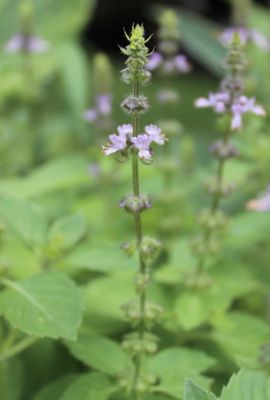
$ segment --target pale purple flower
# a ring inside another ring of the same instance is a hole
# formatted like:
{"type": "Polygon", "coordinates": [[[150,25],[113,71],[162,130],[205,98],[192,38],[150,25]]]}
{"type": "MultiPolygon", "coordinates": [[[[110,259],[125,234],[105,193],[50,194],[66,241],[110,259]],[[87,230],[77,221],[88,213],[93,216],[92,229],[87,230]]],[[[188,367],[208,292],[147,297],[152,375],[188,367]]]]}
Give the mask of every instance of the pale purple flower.
{"type": "Polygon", "coordinates": [[[231,123],[231,129],[240,129],[242,126],[242,116],[244,113],[251,112],[259,116],[265,116],[266,114],[265,110],[259,105],[255,103],[255,98],[249,98],[245,96],[240,96],[239,98],[235,100],[235,101],[231,107],[231,109],[233,116],[231,123]]]}
{"type": "Polygon", "coordinates": [[[265,211],[270,211],[270,187],[268,187],[267,191],[261,196],[259,198],[252,200],[250,200],[247,204],[247,209],[251,210],[264,212],[265,211]]]}
{"type": "Polygon", "coordinates": [[[102,95],[98,95],[96,99],[97,107],[98,110],[101,115],[107,115],[111,114],[112,109],[111,104],[111,95],[107,94],[100,94],[102,95]]]}
{"type": "Polygon", "coordinates": [[[250,29],[242,27],[229,27],[224,30],[219,37],[222,44],[226,46],[228,46],[230,43],[232,39],[234,34],[237,33],[239,36],[242,43],[243,44],[245,44],[249,42],[252,42],[261,48],[268,51],[270,50],[270,43],[269,38],[268,38],[256,29],[250,29]]]}
{"type": "Polygon", "coordinates": [[[187,73],[191,71],[191,66],[186,56],[182,54],[180,54],[175,57],[174,62],[175,66],[178,71],[183,73],[187,73]]]}
{"type": "Polygon", "coordinates": [[[211,107],[218,113],[223,113],[226,111],[228,104],[230,100],[230,96],[229,93],[225,92],[219,92],[217,93],[209,93],[208,98],[198,98],[195,102],[195,106],[199,108],[202,108],[211,107]]]}
{"type": "Polygon", "coordinates": [[[152,71],[160,67],[162,68],[164,72],[169,73],[178,72],[185,73],[190,72],[191,68],[191,66],[186,56],[182,54],[177,55],[177,56],[166,59],[159,53],[158,52],[154,52],[150,57],[146,67],[149,71],[152,71]]]}
{"type": "Polygon", "coordinates": [[[250,30],[246,28],[242,27],[237,28],[233,27],[229,27],[225,29],[224,29],[222,33],[220,34],[219,38],[221,42],[224,46],[228,46],[231,42],[233,38],[234,34],[238,33],[241,42],[242,44],[246,44],[246,43],[250,38],[250,30]]]}
{"type": "Polygon", "coordinates": [[[99,117],[106,116],[110,115],[112,111],[112,105],[111,107],[112,98],[110,94],[100,94],[96,96],[95,103],[95,107],[93,107],[89,109],[84,112],[83,117],[85,121],[92,122],[98,119],[99,117]]]}
{"type": "Polygon", "coordinates": [[[97,110],[94,108],[92,108],[87,110],[83,113],[83,117],[85,121],[93,122],[93,121],[97,119],[98,115],[97,110]]]}
{"type": "Polygon", "coordinates": [[[131,138],[133,132],[133,128],[131,124],[124,124],[120,126],[117,129],[120,136],[123,136],[129,139],[131,138]]]}
{"type": "Polygon", "coordinates": [[[143,160],[151,160],[151,154],[150,147],[149,147],[152,140],[150,136],[146,134],[141,134],[136,137],[132,137],[131,140],[131,141],[134,145],[139,151],[138,153],[139,157],[143,160]]]}
{"type": "Polygon", "coordinates": [[[150,125],[145,126],[145,130],[146,134],[150,137],[151,141],[156,143],[160,145],[163,145],[165,142],[165,136],[161,133],[161,129],[155,125],[154,124],[150,124],[150,125]]]}
{"type": "Polygon", "coordinates": [[[153,52],[150,56],[148,62],[146,66],[147,69],[151,71],[156,69],[160,66],[162,62],[162,58],[161,54],[157,52],[153,52]]]}
{"type": "Polygon", "coordinates": [[[107,147],[103,146],[102,148],[105,155],[109,155],[125,149],[127,144],[127,140],[125,135],[121,135],[111,134],[109,137],[110,143],[107,144],[107,147]]]}
{"type": "Polygon", "coordinates": [[[49,42],[46,41],[38,37],[32,36],[26,36],[21,34],[17,34],[11,38],[7,43],[5,47],[5,51],[10,54],[15,53],[21,51],[26,51],[30,53],[43,53],[48,51],[49,49],[49,42]]]}

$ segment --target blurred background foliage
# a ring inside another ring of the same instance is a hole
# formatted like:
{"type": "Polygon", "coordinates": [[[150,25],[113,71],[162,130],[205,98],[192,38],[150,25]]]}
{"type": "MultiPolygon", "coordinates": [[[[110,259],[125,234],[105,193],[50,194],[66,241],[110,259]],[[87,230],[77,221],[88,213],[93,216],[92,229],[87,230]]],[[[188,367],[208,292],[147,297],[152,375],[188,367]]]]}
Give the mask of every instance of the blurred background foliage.
{"type": "MultiPolygon", "coordinates": [[[[242,153],[238,160],[230,162],[225,176],[236,183],[238,189],[232,197],[224,202],[223,207],[232,217],[224,241],[224,250],[208,264],[214,286],[190,288],[186,281],[187,273],[194,270],[195,263],[188,244],[190,238],[198,229],[196,217],[199,210],[207,206],[209,199],[201,187],[215,166],[208,152],[209,145],[216,137],[215,117],[211,112],[194,110],[194,99],[216,89],[221,76],[225,50],[217,39],[222,27],[233,24],[232,1],[184,1],[64,0],[33,0],[33,32],[50,43],[50,51],[41,55],[8,54],[3,50],[7,40],[21,30],[20,0],[0,0],[1,47],[0,70],[0,165],[1,269],[17,280],[27,279],[37,272],[50,269],[66,274],[80,286],[84,295],[84,316],[80,333],[86,335],[108,335],[117,341],[129,327],[119,307],[133,296],[132,281],[137,261],[122,254],[118,246],[134,236],[130,221],[117,207],[118,200],[130,190],[130,172],[128,163],[122,165],[100,155],[100,147],[116,126],[128,120],[118,107],[128,90],[118,76],[123,62],[118,46],[124,43],[123,27],[129,30],[133,22],[144,22],[148,34],[154,33],[150,43],[153,48],[157,45],[157,14],[170,5],[176,12],[182,49],[194,65],[190,75],[171,78],[171,84],[180,94],[180,103],[166,108],[156,100],[156,93],[164,78],[154,74],[153,83],[144,89],[151,102],[151,111],[142,118],[142,123],[155,123],[164,115],[181,123],[182,133],[171,139],[170,153],[180,162],[169,180],[158,155],[154,166],[141,168],[142,191],[152,194],[155,206],[144,217],[145,230],[150,234],[155,232],[164,243],[164,249],[155,264],[154,281],[149,295],[166,309],[164,324],[160,327],[161,348],[177,346],[180,350],[178,368],[181,382],[171,382],[162,367],[164,357],[168,366],[176,353],[163,354],[151,361],[153,371],[161,371],[171,389],[170,398],[182,398],[184,376],[189,376],[204,387],[220,393],[221,387],[239,367],[269,368],[269,349],[262,346],[269,341],[269,292],[270,268],[269,237],[270,213],[251,213],[245,209],[246,202],[268,186],[270,178],[270,151],[269,118],[260,121],[248,116],[245,131],[234,139],[242,153]],[[83,120],[84,111],[93,105],[99,89],[111,73],[110,81],[113,115],[97,124],[83,120]],[[109,56],[110,71],[97,80],[93,60],[97,50],[109,56]],[[187,370],[179,368],[184,363],[187,370]]],[[[74,344],[46,339],[37,342],[23,354],[0,366],[0,392],[4,400],[48,400],[61,398],[65,388],[78,378],[79,373],[94,369],[110,375],[110,368],[98,361],[105,357],[103,345],[95,342],[95,352],[84,359],[74,344]],[[13,385],[14,376],[19,384],[13,385]]],[[[256,96],[269,112],[270,106],[269,53],[251,44],[246,47],[249,63],[246,80],[247,93],[256,96]]],[[[270,38],[270,10],[266,2],[254,2],[242,25],[259,30],[270,38]]],[[[83,342],[88,351],[93,345],[83,342]]]]}

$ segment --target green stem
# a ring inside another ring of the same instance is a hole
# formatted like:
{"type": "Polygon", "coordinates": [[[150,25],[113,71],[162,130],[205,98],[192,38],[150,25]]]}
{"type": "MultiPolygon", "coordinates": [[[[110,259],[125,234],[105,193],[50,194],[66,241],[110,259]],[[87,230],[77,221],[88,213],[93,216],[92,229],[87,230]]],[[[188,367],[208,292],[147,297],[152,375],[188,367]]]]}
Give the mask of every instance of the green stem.
{"type": "MultiPolygon", "coordinates": [[[[214,215],[219,208],[222,197],[221,191],[224,178],[225,163],[226,159],[219,159],[217,168],[216,181],[217,187],[212,199],[210,210],[210,217],[214,216],[214,215]]],[[[200,275],[204,271],[207,254],[207,252],[199,256],[198,260],[197,269],[197,273],[200,275]]],[[[205,247],[207,248],[210,239],[213,231],[206,229],[203,234],[203,242],[205,247]]],[[[230,131],[229,128],[225,131],[223,140],[227,145],[229,138],[230,131]]]]}
{"type": "MultiPolygon", "coordinates": [[[[146,265],[143,259],[141,251],[141,244],[143,236],[142,231],[142,227],[140,211],[134,213],[134,218],[136,237],[138,253],[139,253],[139,265],[140,269],[139,272],[144,275],[146,272],[146,265]]],[[[140,196],[139,174],[138,159],[137,152],[133,150],[132,155],[132,174],[133,196],[140,196]]],[[[142,360],[141,359],[141,354],[137,354],[134,358],[134,367],[135,367],[132,385],[132,398],[135,400],[139,400],[139,396],[136,390],[136,387],[140,376],[142,360]]],[[[146,295],[145,290],[141,290],[139,296],[140,309],[141,321],[138,328],[139,338],[143,340],[145,329],[145,325],[143,319],[145,313],[146,299],[146,295]]],[[[139,133],[139,118],[138,114],[135,114],[132,119],[133,131],[133,136],[137,136],[139,133]]],[[[134,78],[133,93],[134,97],[139,97],[139,83],[137,78],[134,78]]]]}
{"type": "Polygon", "coordinates": [[[16,344],[12,347],[6,350],[4,353],[0,354],[0,362],[6,361],[7,360],[22,352],[39,340],[39,338],[35,337],[26,337],[26,338],[22,340],[16,344]]]}

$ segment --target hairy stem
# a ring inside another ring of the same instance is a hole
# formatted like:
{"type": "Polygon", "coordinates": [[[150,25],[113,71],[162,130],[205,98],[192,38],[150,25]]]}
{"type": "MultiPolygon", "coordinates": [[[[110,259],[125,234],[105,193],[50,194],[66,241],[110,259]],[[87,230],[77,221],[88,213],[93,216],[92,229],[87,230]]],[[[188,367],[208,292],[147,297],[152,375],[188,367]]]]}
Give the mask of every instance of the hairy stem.
{"type": "MultiPolygon", "coordinates": [[[[141,251],[142,233],[142,227],[140,211],[134,212],[134,218],[136,237],[138,253],[139,253],[139,272],[144,275],[146,272],[146,265],[143,259],[141,251]]],[[[138,196],[140,195],[139,174],[138,159],[137,152],[133,150],[132,155],[132,173],[133,195],[138,196]]],[[[137,354],[134,358],[134,367],[135,367],[132,386],[132,398],[135,400],[139,400],[138,394],[136,388],[138,381],[140,377],[141,367],[141,354],[137,354]]],[[[145,313],[146,297],[145,290],[141,290],[139,296],[140,309],[141,321],[138,328],[139,336],[142,341],[144,336],[145,326],[143,321],[143,317],[145,313]]],[[[135,114],[132,119],[133,131],[133,136],[137,136],[139,133],[139,118],[138,114],[135,114]]],[[[139,83],[137,78],[135,76],[133,86],[133,93],[134,97],[139,97],[139,83]]]]}

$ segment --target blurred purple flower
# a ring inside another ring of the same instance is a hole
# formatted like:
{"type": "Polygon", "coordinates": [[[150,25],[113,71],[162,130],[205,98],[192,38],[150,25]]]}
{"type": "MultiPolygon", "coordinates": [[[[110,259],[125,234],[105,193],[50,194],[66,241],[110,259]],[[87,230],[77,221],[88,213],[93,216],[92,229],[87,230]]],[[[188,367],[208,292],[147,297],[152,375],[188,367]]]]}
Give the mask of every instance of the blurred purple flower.
{"type": "Polygon", "coordinates": [[[265,110],[261,106],[256,104],[255,102],[255,98],[249,98],[245,96],[241,96],[232,104],[231,109],[233,116],[231,123],[231,128],[232,130],[236,129],[240,129],[242,126],[242,114],[249,112],[251,112],[259,116],[265,116],[266,114],[265,110]]]}
{"type": "Polygon", "coordinates": [[[259,31],[255,29],[250,29],[242,27],[231,27],[227,28],[221,33],[219,37],[221,42],[224,46],[228,46],[230,43],[234,34],[234,33],[238,33],[239,37],[243,45],[249,42],[252,42],[263,49],[267,51],[270,51],[270,40],[263,34],[259,31]]]}
{"type": "Polygon", "coordinates": [[[156,143],[160,145],[163,145],[165,142],[165,136],[161,133],[161,129],[155,125],[154,124],[150,124],[150,125],[145,126],[145,130],[146,134],[150,137],[151,141],[156,143]]]}
{"type": "Polygon", "coordinates": [[[100,94],[102,95],[98,95],[96,99],[97,108],[100,114],[103,115],[107,115],[111,114],[112,109],[111,102],[112,102],[111,95],[107,94],[100,94]]]}
{"type": "Polygon", "coordinates": [[[259,211],[263,212],[266,211],[270,211],[270,186],[269,186],[266,192],[261,196],[256,199],[252,200],[250,200],[247,204],[247,209],[255,211],[259,211]]]}
{"type": "Polygon", "coordinates": [[[151,160],[151,154],[150,147],[149,147],[152,140],[150,136],[146,134],[141,134],[136,137],[132,137],[131,140],[131,141],[134,145],[139,151],[138,153],[139,157],[143,160],[151,160]]]}
{"type": "Polygon", "coordinates": [[[148,63],[145,67],[150,71],[152,71],[160,67],[167,73],[171,73],[175,72],[186,73],[190,72],[191,68],[191,66],[186,56],[182,54],[180,54],[174,57],[172,57],[168,59],[164,59],[160,53],[156,52],[154,52],[150,57],[148,63]]]}
{"type": "Polygon", "coordinates": [[[191,71],[191,65],[188,60],[186,56],[182,54],[180,54],[176,56],[174,60],[175,66],[178,71],[183,73],[187,73],[191,71]]]}
{"type": "Polygon", "coordinates": [[[224,113],[226,110],[230,100],[230,96],[229,93],[225,92],[219,92],[217,93],[209,93],[208,98],[202,98],[204,97],[198,98],[195,102],[195,106],[198,108],[212,107],[217,113],[224,113]]]}
{"type": "Polygon", "coordinates": [[[14,53],[21,51],[26,51],[30,53],[43,53],[48,51],[50,46],[49,47],[49,42],[46,41],[38,37],[32,36],[28,36],[20,34],[17,34],[11,38],[6,44],[5,49],[6,52],[11,54],[14,53]]]}
{"type": "Polygon", "coordinates": [[[96,96],[95,103],[95,107],[91,108],[87,110],[83,113],[83,118],[85,121],[92,122],[98,119],[99,117],[106,116],[110,115],[112,111],[112,104],[111,106],[112,100],[112,96],[109,94],[101,94],[96,96]]]}
{"type": "Polygon", "coordinates": [[[199,108],[212,107],[216,113],[224,113],[228,111],[232,112],[231,129],[234,130],[242,128],[242,116],[244,113],[251,112],[259,116],[265,116],[266,114],[264,108],[259,105],[255,103],[255,98],[249,98],[245,96],[241,96],[233,100],[233,103],[231,104],[230,94],[226,92],[221,92],[217,93],[210,93],[208,98],[198,98],[195,102],[195,106],[199,108]]]}
{"type": "Polygon", "coordinates": [[[157,52],[153,52],[150,56],[148,62],[146,66],[147,69],[151,71],[156,69],[160,66],[162,62],[162,58],[161,54],[157,52]]]}

